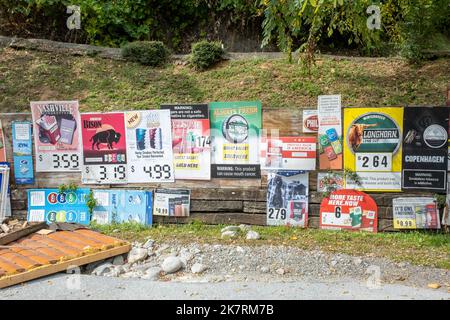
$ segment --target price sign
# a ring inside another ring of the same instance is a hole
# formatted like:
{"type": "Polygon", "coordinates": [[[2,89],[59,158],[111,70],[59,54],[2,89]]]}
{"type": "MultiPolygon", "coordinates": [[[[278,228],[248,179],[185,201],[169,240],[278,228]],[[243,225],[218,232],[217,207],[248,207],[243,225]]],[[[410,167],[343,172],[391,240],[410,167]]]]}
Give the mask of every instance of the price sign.
{"type": "Polygon", "coordinates": [[[71,153],[65,152],[67,153],[56,154],[58,153],[48,154],[49,153],[40,154],[37,158],[37,166],[44,167],[48,169],[52,169],[54,171],[80,171],[80,157],[79,153],[71,153]]]}
{"type": "Polygon", "coordinates": [[[415,219],[395,219],[394,222],[394,228],[397,229],[416,229],[416,223],[415,219]]]}
{"type": "Polygon", "coordinates": [[[31,102],[31,106],[36,154],[36,172],[56,172],[81,171],[81,144],[80,115],[77,101],[52,101],[50,102],[31,102]]]}
{"type": "Polygon", "coordinates": [[[174,182],[173,160],[170,110],[149,110],[147,111],[135,111],[125,113],[126,134],[127,134],[128,179],[128,183],[170,182],[174,182]]]}
{"type": "Polygon", "coordinates": [[[371,171],[375,172],[392,171],[392,153],[356,153],[356,171],[371,171]]]}
{"type": "Polygon", "coordinates": [[[155,165],[144,165],[140,166],[132,165],[130,166],[130,170],[132,173],[144,175],[147,178],[153,180],[169,180],[173,179],[172,174],[172,166],[168,164],[164,165],[161,165],[157,164],[155,165]]]}
{"type": "Polygon", "coordinates": [[[84,184],[118,184],[127,183],[127,170],[126,165],[106,165],[92,166],[88,165],[84,166],[83,177],[82,179],[84,184]]]}
{"type": "Polygon", "coordinates": [[[277,208],[269,207],[267,213],[267,224],[270,225],[284,225],[287,217],[287,210],[284,208],[277,208]]]}
{"type": "Polygon", "coordinates": [[[81,115],[82,124],[83,156],[82,182],[86,184],[120,184],[127,183],[128,177],[127,168],[126,145],[124,117],[124,113],[92,113],[81,115]]]}

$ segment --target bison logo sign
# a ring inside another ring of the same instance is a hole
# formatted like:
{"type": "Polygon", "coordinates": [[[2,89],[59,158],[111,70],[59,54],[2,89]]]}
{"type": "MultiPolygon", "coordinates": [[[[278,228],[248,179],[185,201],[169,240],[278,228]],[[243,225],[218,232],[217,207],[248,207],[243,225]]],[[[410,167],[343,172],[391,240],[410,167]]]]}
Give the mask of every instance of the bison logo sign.
{"type": "Polygon", "coordinates": [[[97,184],[110,183],[127,183],[127,166],[126,147],[124,113],[90,113],[81,115],[82,125],[83,157],[82,182],[88,184],[93,183],[97,184]]]}

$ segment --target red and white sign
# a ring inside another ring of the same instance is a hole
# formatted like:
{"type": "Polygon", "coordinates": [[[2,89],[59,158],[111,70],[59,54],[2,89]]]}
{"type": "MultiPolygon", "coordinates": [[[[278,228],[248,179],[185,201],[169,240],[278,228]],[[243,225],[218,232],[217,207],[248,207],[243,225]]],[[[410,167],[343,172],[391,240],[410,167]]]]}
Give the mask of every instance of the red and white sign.
{"type": "Polygon", "coordinates": [[[316,166],[316,137],[287,137],[267,138],[263,137],[261,141],[261,163],[262,169],[269,170],[275,169],[276,170],[315,170],[316,166]]]}
{"type": "Polygon", "coordinates": [[[317,133],[319,128],[318,117],[317,110],[303,110],[303,132],[306,133],[317,133]]]}
{"type": "Polygon", "coordinates": [[[343,189],[332,192],[329,197],[323,199],[320,208],[320,229],[326,229],[339,230],[344,229],[366,231],[376,233],[377,231],[378,210],[377,205],[373,199],[368,195],[360,191],[349,189],[343,189]]]}

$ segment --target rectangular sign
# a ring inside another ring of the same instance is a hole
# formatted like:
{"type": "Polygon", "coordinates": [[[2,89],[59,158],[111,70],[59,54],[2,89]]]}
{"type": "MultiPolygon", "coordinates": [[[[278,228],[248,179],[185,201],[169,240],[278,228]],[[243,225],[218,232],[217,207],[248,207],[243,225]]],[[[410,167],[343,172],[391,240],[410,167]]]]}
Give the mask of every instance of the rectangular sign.
{"type": "Polygon", "coordinates": [[[156,189],[155,192],[153,212],[153,215],[160,216],[186,217],[190,215],[190,190],[174,189],[156,189]]]}
{"type": "Polygon", "coordinates": [[[306,133],[317,133],[319,129],[318,116],[317,108],[313,110],[303,110],[303,122],[302,120],[303,126],[303,132],[306,133]]]}
{"type": "Polygon", "coordinates": [[[2,124],[1,118],[0,120],[0,162],[4,162],[7,161],[6,156],[6,148],[4,134],[2,124]]]}
{"type": "Polygon", "coordinates": [[[172,182],[174,181],[172,142],[170,110],[148,110],[146,111],[134,111],[125,113],[125,119],[127,135],[126,137],[127,145],[128,169],[128,183],[172,182]]]}
{"type": "Polygon", "coordinates": [[[342,169],[342,131],[341,108],[341,95],[322,95],[318,97],[318,115],[319,127],[318,131],[319,147],[319,165],[321,170],[330,169],[342,169]]]}
{"type": "Polygon", "coordinates": [[[403,107],[389,107],[387,108],[344,108],[344,154],[346,166],[349,170],[356,172],[360,179],[361,186],[357,185],[353,180],[346,179],[345,184],[347,189],[361,189],[367,191],[401,191],[402,147],[402,139],[403,107]]]}
{"type": "Polygon", "coordinates": [[[10,173],[10,164],[7,162],[0,162],[0,222],[3,218],[11,216],[11,211],[10,190],[10,185],[9,181],[10,173]]]}
{"type": "Polygon", "coordinates": [[[433,190],[445,192],[447,185],[448,149],[449,107],[406,107],[404,111],[403,152],[403,163],[402,185],[403,189],[433,190]]]}
{"type": "Polygon", "coordinates": [[[440,229],[440,219],[436,201],[434,198],[428,197],[419,197],[415,198],[393,198],[393,223],[395,229],[440,229]]]}
{"type": "Polygon", "coordinates": [[[172,141],[174,157],[175,179],[204,180],[210,180],[211,176],[211,158],[209,109],[207,104],[188,104],[186,105],[161,105],[161,109],[166,110],[170,110],[172,123],[172,141]]]}
{"type": "Polygon", "coordinates": [[[75,223],[86,225],[90,224],[90,216],[87,202],[90,191],[89,189],[79,189],[73,192],[60,193],[58,189],[31,189],[27,191],[28,193],[28,215],[27,220],[31,222],[39,222],[56,223],[60,222],[75,223]]]}
{"type": "Polygon", "coordinates": [[[273,169],[278,170],[299,170],[314,171],[316,168],[316,146],[317,144],[316,137],[284,137],[270,138],[262,137],[260,149],[261,155],[261,168],[265,170],[273,169]]]}
{"type": "Polygon", "coordinates": [[[254,178],[259,179],[261,175],[259,161],[259,149],[260,131],[262,127],[262,111],[261,102],[257,101],[245,101],[243,102],[214,102],[210,104],[211,131],[212,147],[212,170],[211,174],[213,178],[233,178],[237,179],[248,178],[254,178]]]}
{"type": "Polygon", "coordinates": [[[36,159],[36,172],[56,172],[77,171],[81,171],[81,140],[80,117],[78,101],[46,101],[42,102],[30,102],[32,115],[35,147],[36,159]]]}
{"type": "Polygon", "coordinates": [[[112,184],[127,183],[127,174],[126,137],[124,117],[124,113],[119,112],[113,113],[87,113],[81,115],[82,127],[83,156],[82,183],[87,184],[112,184]]]}
{"type": "Polygon", "coordinates": [[[31,122],[27,121],[18,121],[16,122],[12,122],[12,138],[13,150],[14,172],[15,180],[16,184],[34,184],[34,174],[32,152],[32,126],[31,122]]]}
{"type": "Polygon", "coordinates": [[[344,187],[343,173],[341,172],[318,172],[317,181],[317,191],[320,192],[329,192],[331,191],[343,189],[344,187]]]}
{"type": "Polygon", "coordinates": [[[308,219],[308,190],[309,184],[308,177],[308,173],[303,171],[290,171],[284,170],[282,171],[270,171],[268,175],[267,208],[267,225],[288,225],[302,227],[307,227],[308,219]]]}
{"type": "Polygon", "coordinates": [[[132,190],[109,190],[99,189],[97,190],[93,190],[93,195],[97,202],[97,206],[93,210],[92,220],[99,224],[122,223],[127,222],[131,222],[148,225],[152,225],[152,191],[132,190]]]}

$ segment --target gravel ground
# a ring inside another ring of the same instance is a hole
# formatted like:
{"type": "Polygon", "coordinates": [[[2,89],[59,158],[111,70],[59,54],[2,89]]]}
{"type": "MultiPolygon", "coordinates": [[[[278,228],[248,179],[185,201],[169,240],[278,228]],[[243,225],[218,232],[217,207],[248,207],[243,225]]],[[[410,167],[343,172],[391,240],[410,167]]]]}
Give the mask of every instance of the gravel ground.
{"type": "Polygon", "coordinates": [[[244,280],[271,281],[282,280],[288,278],[299,278],[319,280],[337,279],[344,277],[368,281],[379,276],[381,283],[396,283],[421,287],[425,287],[431,283],[437,283],[447,290],[450,289],[450,270],[418,266],[403,262],[398,263],[383,259],[371,257],[353,257],[348,255],[327,253],[320,251],[306,251],[298,248],[286,246],[244,246],[213,244],[202,244],[194,243],[187,245],[183,245],[173,242],[156,243],[147,251],[151,254],[143,261],[135,263],[131,268],[131,272],[119,275],[127,277],[139,277],[139,272],[133,274],[133,271],[158,267],[167,257],[174,256],[183,258],[187,257],[185,267],[179,271],[171,274],[162,274],[160,280],[179,280],[204,278],[209,281],[224,281],[228,279],[244,280]],[[196,262],[204,265],[207,269],[199,275],[191,273],[191,268],[196,262]]]}

